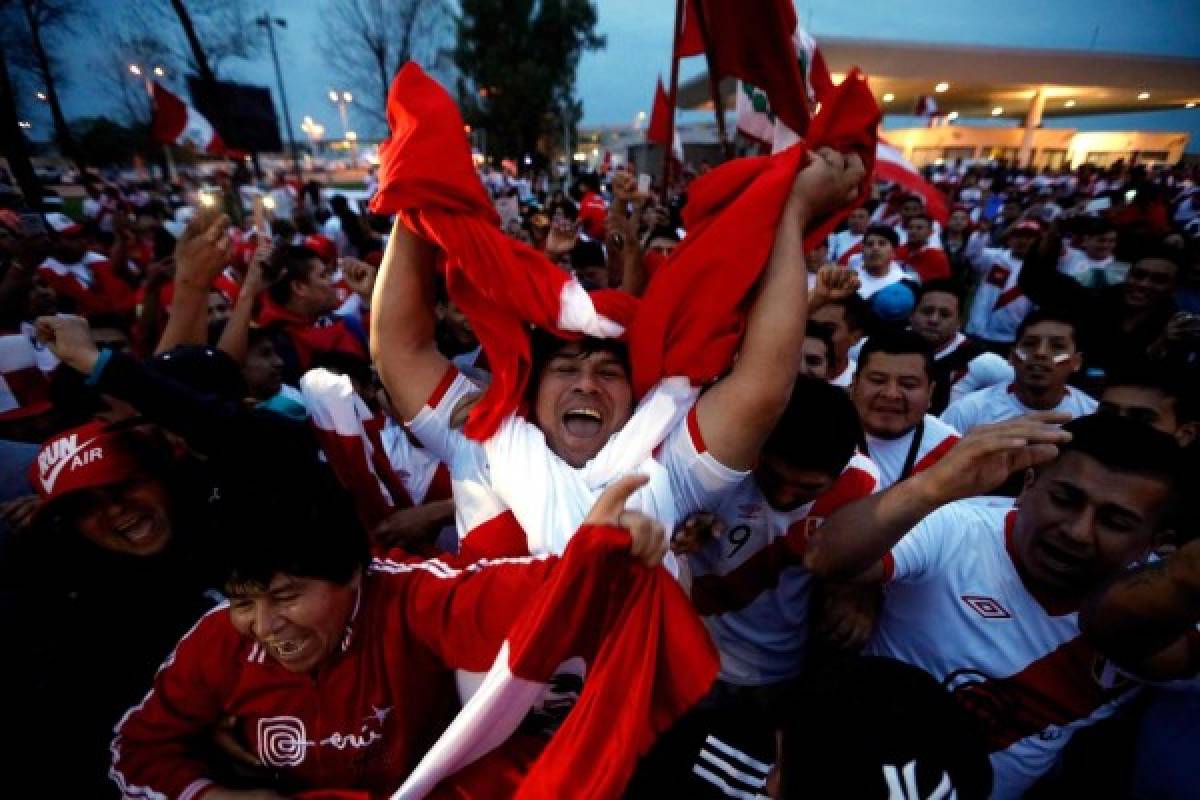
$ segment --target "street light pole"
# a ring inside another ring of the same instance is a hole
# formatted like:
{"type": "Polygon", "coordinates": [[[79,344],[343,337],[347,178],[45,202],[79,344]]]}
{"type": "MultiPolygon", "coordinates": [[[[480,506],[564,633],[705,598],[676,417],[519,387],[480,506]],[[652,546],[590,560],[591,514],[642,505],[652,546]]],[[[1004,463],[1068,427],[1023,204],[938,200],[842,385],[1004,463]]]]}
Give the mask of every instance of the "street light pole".
{"type": "Polygon", "coordinates": [[[287,136],[295,170],[298,178],[302,178],[302,170],[292,127],[284,84],[273,33],[273,26],[277,24],[281,27],[286,27],[286,20],[281,18],[272,18],[267,11],[260,17],[256,18],[256,24],[266,29],[279,89],[287,136]]]}

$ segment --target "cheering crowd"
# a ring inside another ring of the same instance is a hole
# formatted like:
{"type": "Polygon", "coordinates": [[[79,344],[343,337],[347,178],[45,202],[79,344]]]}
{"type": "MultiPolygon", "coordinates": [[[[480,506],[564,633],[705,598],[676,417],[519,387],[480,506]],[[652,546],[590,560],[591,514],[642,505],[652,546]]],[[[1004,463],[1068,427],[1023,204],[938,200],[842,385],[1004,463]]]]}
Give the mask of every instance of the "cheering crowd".
{"type": "Polygon", "coordinates": [[[602,797],[1194,797],[1200,789],[1200,550],[1194,494],[1200,360],[1200,170],[1129,165],[1036,171],[999,164],[939,167],[929,178],[949,202],[944,220],[921,195],[865,179],[860,156],[815,148],[674,176],[644,192],[632,171],[580,176],[555,191],[546,176],[473,165],[450,98],[407,69],[399,77],[423,115],[384,157],[369,206],[282,174],[261,192],[243,193],[223,174],[217,184],[88,181],[82,218],[29,212],[16,194],[0,194],[0,573],[6,759],[40,796],[157,798],[602,797]]]}

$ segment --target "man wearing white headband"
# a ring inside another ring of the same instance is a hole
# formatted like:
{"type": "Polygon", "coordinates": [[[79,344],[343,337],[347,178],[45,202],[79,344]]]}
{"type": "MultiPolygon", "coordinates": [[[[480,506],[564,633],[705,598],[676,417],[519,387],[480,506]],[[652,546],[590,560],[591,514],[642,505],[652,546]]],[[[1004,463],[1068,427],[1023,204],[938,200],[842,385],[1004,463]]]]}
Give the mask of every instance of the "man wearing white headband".
{"type": "Polygon", "coordinates": [[[1073,418],[1094,413],[1097,401],[1085,393],[1067,384],[1068,379],[1082,366],[1083,356],[1077,345],[1078,338],[1075,324],[1062,315],[1043,311],[1036,311],[1028,315],[1018,328],[1016,342],[1009,358],[1016,374],[1012,383],[995,385],[972,393],[951,404],[941,416],[941,420],[951,425],[964,435],[978,425],[999,422],[1037,411],[1055,411],[1068,413],[1073,418]]]}

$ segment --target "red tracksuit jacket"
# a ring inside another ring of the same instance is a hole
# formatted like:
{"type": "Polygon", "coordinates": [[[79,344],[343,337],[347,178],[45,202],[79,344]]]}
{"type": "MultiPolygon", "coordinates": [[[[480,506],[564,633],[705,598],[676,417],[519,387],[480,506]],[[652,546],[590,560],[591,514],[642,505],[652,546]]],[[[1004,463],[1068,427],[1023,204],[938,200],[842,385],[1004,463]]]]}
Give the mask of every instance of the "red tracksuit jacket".
{"type": "Polygon", "coordinates": [[[193,742],[210,739],[209,730],[225,715],[237,717],[242,744],[279,775],[285,791],[324,788],[363,789],[376,794],[395,790],[445,728],[459,705],[451,668],[486,671],[515,618],[550,573],[557,558],[505,559],[456,571],[436,561],[374,561],[363,582],[363,589],[340,651],[315,674],[288,673],[255,642],[236,633],[224,604],[205,615],[181,641],[159,671],[149,694],[117,725],[111,776],[126,797],[198,799],[212,783],[206,764],[197,757],[193,742]]]}

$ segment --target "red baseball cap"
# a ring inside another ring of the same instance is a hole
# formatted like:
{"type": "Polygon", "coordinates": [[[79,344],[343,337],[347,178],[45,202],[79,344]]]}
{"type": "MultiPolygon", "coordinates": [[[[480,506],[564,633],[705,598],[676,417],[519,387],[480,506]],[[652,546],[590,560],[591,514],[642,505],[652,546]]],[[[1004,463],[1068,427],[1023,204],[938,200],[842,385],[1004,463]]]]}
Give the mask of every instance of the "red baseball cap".
{"type": "Polygon", "coordinates": [[[322,261],[328,264],[333,264],[337,258],[337,249],[335,244],[331,239],[319,234],[311,234],[304,239],[304,246],[314,251],[322,261]]]}
{"type": "Polygon", "coordinates": [[[102,423],[94,422],[61,433],[45,442],[28,472],[29,481],[47,504],[67,494],[81,490],[119,483],[132,477],[138,470],[136,459],[119,436],[109,431],[102,423]]]}

